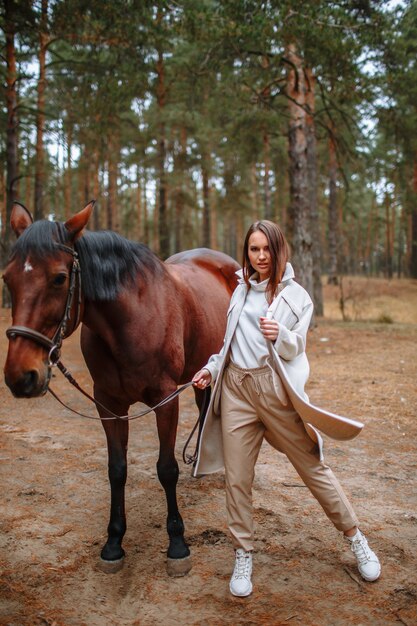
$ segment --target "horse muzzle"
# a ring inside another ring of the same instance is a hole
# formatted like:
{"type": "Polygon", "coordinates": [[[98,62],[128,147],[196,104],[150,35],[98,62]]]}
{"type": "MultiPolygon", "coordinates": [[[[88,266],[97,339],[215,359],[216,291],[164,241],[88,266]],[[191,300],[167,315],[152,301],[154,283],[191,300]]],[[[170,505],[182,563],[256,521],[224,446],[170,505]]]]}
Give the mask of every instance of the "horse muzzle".
{"type": "Polygon", "coordinates": [[[46,394],[51,376],[51,367],[55,362],[54,357],[59,358],[59,350],[52,340],[38,332],[24,326],[11,326],[6,332],[9,342],[9,348],[4,370],[5,382],[15,397],[22,398],[38,397],[46,394]],[[49,351],[48,360],[44,359],[45,349],[49,351]]]}
{"type": "Polygon", "coordinates": [[[45,371],[41,372],[36,369],[32,369],[19,373],[19,375],[15,376],[10,375],[5,368],[5,382],[14,396],[17,398],[27,398],[44,396],[47,391],[51,375],[51,371],[49,367],[45,365],[45,371]]]}

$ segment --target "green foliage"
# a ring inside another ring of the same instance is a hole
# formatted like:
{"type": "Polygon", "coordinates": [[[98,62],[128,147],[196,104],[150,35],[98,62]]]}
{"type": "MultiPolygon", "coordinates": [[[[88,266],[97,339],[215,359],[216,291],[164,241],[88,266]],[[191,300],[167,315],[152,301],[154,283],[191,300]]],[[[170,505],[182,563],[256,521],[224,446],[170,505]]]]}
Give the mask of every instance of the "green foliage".
{"type": "MultiPolygon", "coordinates": [[[[320,228],[325,234],[328,185],[328,137],[336,139],[342,224],[349,254],[348,267],[358,270],[366,245],[372,208],[377,203],[373,259],[384,257],[377,251],[385,246],[383,198],[388,182],[400,216],[403,205],[411,211],[410,165],[417,152],[417,70],[415,61],[417,45],[417,5],[411,1],[390,10],[382,0],[341,0],[335,2],[280,0],[261,2],[253,0],[184,0],[172,3],[143,0],[50,0],[48,23],[50,37],[47,56],[46,115],[46,146],[50,153],[47,170],[51,214],[62,215],[70,184],[71,210],[80,209],[85,198],[98,192],[102,227],[109,200],[108,180],[111,160],[116,160],[121,229],[156,242],[155,213],[161,174],[160,149],[164,142],[169,227],[174,233],[178,220],[192,245],[200,245],[203,202],[202,178],[208,176],[212,217],[217,216],[217,235],[212,244],[222,248],[222,235],[265,214],[267,183],[275,216],[281,216],[288,204],[287,154],[289,45],[295,43],[304,65],[316,78],[314,127],[318,144],[318,178],[320,228]]],[[[19,68],[19,135],[21,194],[29,192],[34,170],[34,135],[40,2],[14,1],[16,44],[19,68]]],[[[395,236],[397,253],[405,241],[404,223],[398,218],[395,236]]],[[[0,155],[5,169],[6,134],[0,134],[0,155]]],[[[0,111],[1,128],[7,127],[5,103],[0,111]]],[[[3,48],[6,28],[4,10],[1,16],[3,48]]],[[[171,237],[172,253],[179,241],[171,237]]],[[[379,262],[372,265],[375,272],[383,266],[379,262]]]]}

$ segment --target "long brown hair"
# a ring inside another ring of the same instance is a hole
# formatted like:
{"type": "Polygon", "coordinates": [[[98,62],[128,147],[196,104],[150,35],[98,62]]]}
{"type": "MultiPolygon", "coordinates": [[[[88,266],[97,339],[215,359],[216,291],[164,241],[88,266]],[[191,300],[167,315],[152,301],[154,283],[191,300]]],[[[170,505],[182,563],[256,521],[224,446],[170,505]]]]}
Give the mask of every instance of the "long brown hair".
{"type": "Polygon", "coordinates": [[[249,240],[250,236],[256,231],[260,231],[266,236],[271,256],[271,274],[267,285],[266,294],[266,299],[270,305],[276,295],[279,283],[281,282],[289,256],[289,246],[281,228],[276,224],[268,220],[262,220],[254,223],[250,226],[245,238],[243,250],[243,260],[242,264],[243,272],[243,277],[248,287],[250,287],[249,279],[256,271],[250,263],[248,252],[249,240]]]}

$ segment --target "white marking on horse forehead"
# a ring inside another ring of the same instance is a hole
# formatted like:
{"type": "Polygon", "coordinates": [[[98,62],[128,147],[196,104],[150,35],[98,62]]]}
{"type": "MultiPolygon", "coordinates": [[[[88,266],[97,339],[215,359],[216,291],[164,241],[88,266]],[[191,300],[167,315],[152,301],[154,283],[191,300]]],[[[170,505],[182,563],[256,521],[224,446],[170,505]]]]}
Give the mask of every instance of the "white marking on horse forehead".
{"type": "Polygon", "coordinates": [[[27,258],[24,264],[24,272],[29,272],[33,271],[33,267],[30,262],[29,258],[27,258]]]}

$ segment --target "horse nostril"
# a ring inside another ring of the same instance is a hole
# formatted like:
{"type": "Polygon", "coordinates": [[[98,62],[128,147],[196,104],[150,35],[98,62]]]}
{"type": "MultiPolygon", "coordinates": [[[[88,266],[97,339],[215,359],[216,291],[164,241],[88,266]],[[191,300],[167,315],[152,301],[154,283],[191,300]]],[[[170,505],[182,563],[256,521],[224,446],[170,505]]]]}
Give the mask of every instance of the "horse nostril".
{"type": "Polygon", "coordinates": [[[39,380],[39,374],[37,370],[31,370],[26,372],[22,378],[22,385],[23,391],[29,395],[33,393],[37,388],[39,380]]]}
{"type": "Polygon", "coordinates": [[[6,382],[15,396],[18,397],[30,397],[34,396],[39,395],[38,387],[40,378],[38,370],[31,370],[26,372],[18,379],[12,382],[6,379],[6,382]]]}

